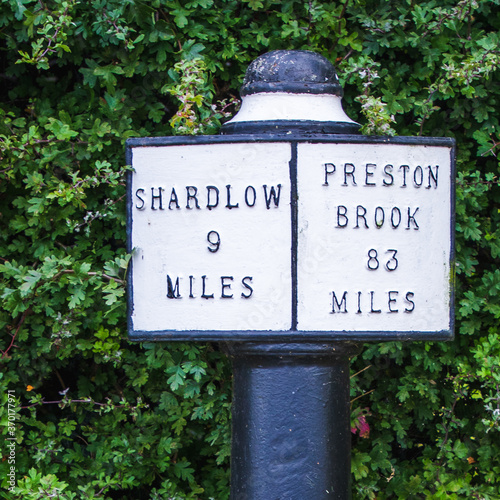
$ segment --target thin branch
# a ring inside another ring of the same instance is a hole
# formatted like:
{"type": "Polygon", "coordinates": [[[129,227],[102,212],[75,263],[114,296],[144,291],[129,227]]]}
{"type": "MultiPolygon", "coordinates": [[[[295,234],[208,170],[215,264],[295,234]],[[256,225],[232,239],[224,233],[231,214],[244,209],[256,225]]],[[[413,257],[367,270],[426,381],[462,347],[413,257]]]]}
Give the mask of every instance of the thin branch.
{"type": "Polygon", "coordinates": [[[97,406],[103,407],[108,405],[110,403],[101,403],[94,401],[90,398],[86,399],[78,400],[67,399],[63,399],[56,401],[46,401],[43,399],[37,402],[30,405],[22,406],[19,408],[25,409],[37,406],[51,404],[58,404],[65,403],[69,405],[73,403],[91,403],[97,406]]]}
{"type": "Polygon", "coordinates": [[[65,390],[67,387],[64,382],[58,370],[56,369],[55,368],[55,373],[62,387],[62,390],[65,390]]]}
{"type": "Polygon", "coordinates": [[[373,366],[371,365],[369,365],[367,366],[350,377],[351,379],[357,376],[358,375],[371,367],[373,366]]]}
{"type": "Polygon", "coordinates": [[[350,0],[346,0],[343,6],[343,8],[339,16],[338,17],[339,21],[338,26],[338,34],[341,35],[341,20],[344,16],[348,5],[350,0]]]}
{"type": "Polygon", "coordinates": [[[350,401],[351,404],[355,401],[375,391],[375,389],[373,389],[371,390],[366,392],[357,397],[350,401]]]}
{"type": "MultiPolygon", "coordinates": [[[[39,61],[44,58],[47,53],[51,52],[55,52],[55,49],[51,48],[52,43],[56,41],[58,35],[62,27],[66,25],[66,22],[62,22],[61,26],[58,26],[54,34],[48,41],[47,47],[41,55],[37,56],[37,61],[39,61]]],[[[64,11],[61,17],[65,17],[67,14],[69,9],[69,5],[64,11]]]]}
{"type": "Polygon", "coordinates": [[[15,340],[27,316],[31,313],[31,309],[29,307],[22,315],[14,334],[12,336],[11,342],[7,349],[4,351],[0,351],[2,355],[0,359],[4,359],[7,355],[10,350],[14,345],[15,340]]]}
{"type": "Polygon", "coordinates": [[[342,63],[345,60],[347,60],[353,52],[353,51],[352,47],[351,50],[350,48],[346,55],[344,55],[341,61],[342,63]]]}

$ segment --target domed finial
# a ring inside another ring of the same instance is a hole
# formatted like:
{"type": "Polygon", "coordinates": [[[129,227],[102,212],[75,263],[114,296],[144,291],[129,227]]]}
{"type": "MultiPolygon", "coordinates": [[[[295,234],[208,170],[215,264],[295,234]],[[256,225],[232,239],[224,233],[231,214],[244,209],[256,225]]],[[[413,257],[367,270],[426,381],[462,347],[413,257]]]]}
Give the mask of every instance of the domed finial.
{"type": "Polygon", "coordinates": [[[313,134],[324,133],[337,134],[342,133],[347,134],[358,133],[360,126],[349,118],[342,109],[341,100],[343,93],[334,66],[324,57],[314,52],[299,50],[278,50],[261,55],[250,64],[246,72],[241,92],[242,104],[240,111],[229,121],[222,126],[221,134],[258,133],[296,133],[313,134]]]}
{"type": "Polygon", "coordinates": [[[315,94],[326,94],[342,96],[342,89],[339,83],[335,68],[326,58],[314,52],[299,50],[278,50],[264,54],[253,61],[248,67],[240,93],[242,97],[252,94],[263,92],[281,92],[315,94]]]}

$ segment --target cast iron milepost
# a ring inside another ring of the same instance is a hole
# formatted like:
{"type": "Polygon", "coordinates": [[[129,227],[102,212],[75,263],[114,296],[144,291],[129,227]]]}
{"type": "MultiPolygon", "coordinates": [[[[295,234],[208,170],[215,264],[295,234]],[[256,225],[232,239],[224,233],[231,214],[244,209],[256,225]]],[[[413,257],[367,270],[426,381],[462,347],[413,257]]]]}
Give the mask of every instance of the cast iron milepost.
{"type": "MultiPolygon", "coordinates": [[[[232,448],[231,461],[231,500],[263,500],[350,499],[350,459],[351,439],[350,426],[349,359],[356,351],[355,343],[345,342],[303,343],[232,342],[225,345],[233,364],[232,448]]],[[[334,67],[324,58],[314,53],[302,51],[274,51],[258,58],[248,67],[241,93],[243,103],[240,112],[222,128],[222,134],[253,133],[293,134],[358,133],[359,126],[347,117],[341,107],[342,92],[334,67]]]]}
{"type": "Polygon", "coordinates": [[[342,91],[334,68],[326,58],[309,51],[273,51],[258,58],[248,67],[241,93],[243,100],[239,113],[222,127],[220,136],[148,138],[127,140],[128,163],[135,168],[128,181],[128,248],[134,251],[129,271],[129,335],[132,340],[220,341],[234,364],[231,477],[231,500],[295,500],[350,499],[350,442],[349,361],[364,341],[411,340],[447,340],[453,337],[454,175],[454,140],[445,138],[365,137],[358,134],[359,126],[342,111],[342,91]]]}

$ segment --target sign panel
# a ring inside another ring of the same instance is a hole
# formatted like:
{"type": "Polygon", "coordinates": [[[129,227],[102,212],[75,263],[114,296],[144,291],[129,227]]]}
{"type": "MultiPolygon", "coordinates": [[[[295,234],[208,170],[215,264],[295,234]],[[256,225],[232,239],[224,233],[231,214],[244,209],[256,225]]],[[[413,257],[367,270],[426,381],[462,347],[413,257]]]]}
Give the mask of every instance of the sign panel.
{"type": "Polygon", "coordinates": [[[136,173],[132,179],[132,218],[134,310],[133,317],[134,329],[146,331],[173,330],[291,330],[291,259],[289,145],[285,143],[263,143],[259,144],[207,144],[188,146],[137,148],[133,150],[133,163],[136,173]],[[263,319],[258,312],[266,307],[271,296],[277,309],[263,319]]]}
{"type": "Polygon", "coordinates": [[[348,144],[300,144],[298,148],[299,233],[298,246],[299,261],[298,272],[298,328],[302,330],[389,331],[444,331],[450,328],[450,222],[451,218],[450,189],[450,149],[443,147],[389,144],[360,144],[354,147],[348,144]]]}
{"type": "Polygon", "coordinates": [[[134,340],[160,339],[237,340],[247,339],[332,340],[447,339],[453,335],[453,240],[454,144],[450,139],[374,138],[355,136],[276,137],[250,136],[138,139],[128,141],[128,159],[134,170],[129,179],[128,206],[129,247],[133,252],[129,277],[129,333],[134,340]]]}

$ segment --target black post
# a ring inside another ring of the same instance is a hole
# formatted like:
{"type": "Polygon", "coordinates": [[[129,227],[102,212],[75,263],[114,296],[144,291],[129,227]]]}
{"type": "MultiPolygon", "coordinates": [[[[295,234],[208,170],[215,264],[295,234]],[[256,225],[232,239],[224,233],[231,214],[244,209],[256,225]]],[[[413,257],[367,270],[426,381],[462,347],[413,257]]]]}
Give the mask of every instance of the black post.
{"type": "Polygon", "coordinates": [[[350,449],[351,445],[350,424],[349,359],[356,351],[356,346],[350,343],[296,344],[231,343],[226,346],[233,363],[234,382],[233,391],[232,451],[231,468],[231,500],[293,500],[350,499],[350,449]]]}

